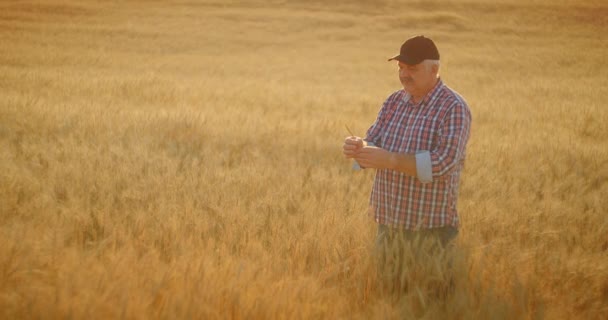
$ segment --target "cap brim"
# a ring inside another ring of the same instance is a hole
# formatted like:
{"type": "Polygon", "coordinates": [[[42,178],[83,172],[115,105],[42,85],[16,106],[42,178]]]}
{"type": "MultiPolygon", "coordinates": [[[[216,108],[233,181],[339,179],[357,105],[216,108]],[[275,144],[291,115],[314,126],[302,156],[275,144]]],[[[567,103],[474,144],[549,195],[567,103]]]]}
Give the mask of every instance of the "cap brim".
{"type": "Polygon", "coordinates": [[[414,65],[418,64],[422,62],[422,60],[419,61],[414,59],[409,58],[405,56],[399,54],[387,60],[390,61],[396,60],[404,63],[410,65],[414,65]]]}

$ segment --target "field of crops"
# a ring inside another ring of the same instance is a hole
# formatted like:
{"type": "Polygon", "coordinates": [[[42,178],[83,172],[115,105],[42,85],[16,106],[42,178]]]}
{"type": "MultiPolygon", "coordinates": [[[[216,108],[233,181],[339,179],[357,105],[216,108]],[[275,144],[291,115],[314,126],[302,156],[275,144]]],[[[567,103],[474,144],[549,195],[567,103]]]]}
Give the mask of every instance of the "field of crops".
{"type": "Polygon", "coordinates": [[[518,1],[514,0],[354,1],[239,0],[163,1],[0,1],[0,318],[257,319],[281,318],[298,319],[608,319],[608,63],[608,5],[603,1],[518,1]],[[427,284],[444,275],[435,261],[420,260],[408,275],[411,289],[398,294],[380,289],[371,255],[377,224],[366,215],[374,171],[354,172],[341,152],[347,124],[357,135],[364,135],[386,97],[400,87],[396,64],[385,60],[396,53],[405,39],[421,33],[434,39],[441,53],[441,79],[467,99],[473,120],[458,204],[461,226],[454,253],[455,291],[445,300],[434,299],[426,290],[427,284]]]}

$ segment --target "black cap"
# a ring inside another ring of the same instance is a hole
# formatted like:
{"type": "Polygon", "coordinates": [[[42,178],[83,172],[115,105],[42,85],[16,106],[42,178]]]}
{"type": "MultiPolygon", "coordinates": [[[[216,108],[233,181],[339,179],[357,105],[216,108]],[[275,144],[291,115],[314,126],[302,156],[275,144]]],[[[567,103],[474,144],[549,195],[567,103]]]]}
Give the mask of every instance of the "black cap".
{"type": "Polygon", "coordinates": [[[419,35],[409,39],[402,45],[400,50],[400,54],[393,57],[387,61],[397,60],[410,65],[414,65],[418,64],[427,59],[434,60],[439,60],[440,56],[437,48],[432,40],[426,37],[419,35]]]}

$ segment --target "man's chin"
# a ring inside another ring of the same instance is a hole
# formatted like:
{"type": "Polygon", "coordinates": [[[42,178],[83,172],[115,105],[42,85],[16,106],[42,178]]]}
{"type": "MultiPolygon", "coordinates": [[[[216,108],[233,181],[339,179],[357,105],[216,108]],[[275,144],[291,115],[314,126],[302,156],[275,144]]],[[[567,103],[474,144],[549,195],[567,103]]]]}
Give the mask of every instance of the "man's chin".
{"type": "Polygon", "coordinates": [[[415,94],[413,93],[420,91],[417,88],[411,85],[403,85],[404,91],[410,94],[415,94]]]}

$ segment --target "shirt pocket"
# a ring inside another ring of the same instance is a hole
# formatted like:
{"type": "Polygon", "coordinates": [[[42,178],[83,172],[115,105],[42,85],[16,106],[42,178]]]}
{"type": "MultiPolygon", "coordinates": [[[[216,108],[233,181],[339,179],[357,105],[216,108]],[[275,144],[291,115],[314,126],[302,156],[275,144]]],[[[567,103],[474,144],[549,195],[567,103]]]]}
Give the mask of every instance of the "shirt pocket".
{"type": "Polygon", "coordinates": [[[429,151],[433,150],[436,146],[438,142],[439,124],[437,118],[429,116],[422,116],[417,119],[413,134],[415,138],[414,143],[415,147],[415,151],[429,151]]]}

